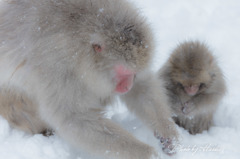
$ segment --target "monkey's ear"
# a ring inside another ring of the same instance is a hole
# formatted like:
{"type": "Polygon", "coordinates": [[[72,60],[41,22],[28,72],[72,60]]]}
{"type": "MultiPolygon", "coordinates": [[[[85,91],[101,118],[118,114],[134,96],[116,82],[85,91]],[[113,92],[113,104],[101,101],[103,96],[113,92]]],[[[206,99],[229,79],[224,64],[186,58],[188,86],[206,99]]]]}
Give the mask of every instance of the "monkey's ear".
{"type": "Polygon", "coordinates": [[[92,46],[95,52],[97,53],[101,53],[103,49],[103,47],[101,45],[97,44],[92,44],[92,46]]]}

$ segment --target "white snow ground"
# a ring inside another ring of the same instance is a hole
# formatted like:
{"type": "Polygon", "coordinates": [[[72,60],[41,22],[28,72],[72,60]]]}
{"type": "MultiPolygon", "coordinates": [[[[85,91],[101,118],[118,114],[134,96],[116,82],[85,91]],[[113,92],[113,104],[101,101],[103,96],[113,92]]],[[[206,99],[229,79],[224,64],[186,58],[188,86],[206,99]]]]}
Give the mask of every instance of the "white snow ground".
{"type": "MultiPolygon", "coordinates": [[[[158,69],[165,62],[171,51],[178,43],[184,40],[194,39],[199,39],[208,43],[210,47],[218,58],[219,63],[225,74],[228,88],[228,94],[226,95],[215,116],[215,122],[216,126],[212,127],[209,131],[194,136],[189,134],[181,128],[178,128],[182,141],[178,148],[179,152],[173,157],[162,155],[162,158],[185,159],[239,159],[240,153],[240,92],[239,94],[240,84],[240,1],[236,0],[182,0],[131,0],[140,8],[151,24],[156,37],[157,49],[156,48],[157,57],[153,64],[154,70],[158,69]]],[[[47,138],[40,135],[28,136],[22,132],[11,129],[6,121],[0,117],[0,159],[99,159],[99,158],[91,156],[86,153],[77,151],[66,143],[56,136],[52,136],[47,138]]],[[[109,115],[121,124],[128,130],[132,132],[137,138],[154,146],[161,152],[156,141],[152,135],[136,118],[129,114],[123,105],[119,104],[113,108],[109,108],[109,115]]]]}

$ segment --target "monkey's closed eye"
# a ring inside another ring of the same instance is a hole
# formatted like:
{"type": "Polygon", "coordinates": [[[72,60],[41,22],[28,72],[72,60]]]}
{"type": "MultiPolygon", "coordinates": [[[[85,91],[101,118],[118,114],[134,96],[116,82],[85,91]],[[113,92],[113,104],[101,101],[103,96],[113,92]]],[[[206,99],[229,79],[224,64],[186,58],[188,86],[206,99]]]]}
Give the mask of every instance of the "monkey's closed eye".
{"type": "Polygon", "coordinates": [[[184,89],[184,86],[180,83],[178,81],[177,86],[179,87],[183,89],[184,89]]]}
{"type": "Polygon", "coordinates": [[[103,50],[101,45],[97,44],[93,44],[92,46],[95,52],[98,53],[102,52],[102,50],[103,50]]]}
{"type": "Polygon", "coordinates": [[[204,83],[200,83],[199,89],[202,89],[206,87],[206,84],[204,83]]]}

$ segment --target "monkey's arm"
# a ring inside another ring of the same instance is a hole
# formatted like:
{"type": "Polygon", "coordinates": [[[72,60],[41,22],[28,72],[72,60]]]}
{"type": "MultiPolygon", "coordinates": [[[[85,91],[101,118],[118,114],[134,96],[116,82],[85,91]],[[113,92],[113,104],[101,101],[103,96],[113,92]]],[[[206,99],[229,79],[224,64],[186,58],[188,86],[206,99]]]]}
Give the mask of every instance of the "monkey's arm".
{"type": "Polygon", "coordinates": [[[216,80],[212,85],[205,93],[201,94],[198,95],[191,100],[191,101],[194,105],[197,108],[194,108],[198,111],[199,110],[209,110],[209,112],[212,108],[214,112],[215,108],[216,110],[216,106],[217,106],[224,95],[226,91],[226,87],[225,82],[223,78],[220,78],[216,80]]]}
{"type": "Polygon", "coordinates": [[[131,159],[135,158],[142,159],[150,159],[155,154],[155,150],[151,147],[139,141],[129,133],[116,124],[112,122],[108,119],[102,117],[102,113],[97,109],[78,110],[78,108],[67,105],[68,106],[59,106],[56,111],[51,111],[55,113],[50,114],[51,110],[46,112],[45,111],[45,116],[50,116],[49,119],[46,119],[53,128],[58,135],[71,144],[76,147],[107,158],[122,159],[131,159]]]}
{"type": "Polygon", "coordinates": [[[201,114],[204,110],[204,112],[209,111],[207,112],[211,113],[216,110],[216,108],[222,96],[217,94],[201,94],[197,96],[184,103],[182,103],[182,105],[181,109],[182,113],[187,114],[193,113],[196,114],[201,114]]]}
{"type": "Polygon", "coordinates": [[[165,91],[163,87],[159,83],[153,74],[143,74],[139,76],[136,76],[136,80],[132,90],[123,96],[122,97],[123,100],[126,104],[129,109],[134,113],[144,122],[145,122],[150,129],[152,129],[155,135],[158,139],[169,139],[171,140],[175,138],[177,141],[177,133],[175,127],[175,125],[171,118],[170,111],[168,107],[167,98],[165,95],[165,91]]]}

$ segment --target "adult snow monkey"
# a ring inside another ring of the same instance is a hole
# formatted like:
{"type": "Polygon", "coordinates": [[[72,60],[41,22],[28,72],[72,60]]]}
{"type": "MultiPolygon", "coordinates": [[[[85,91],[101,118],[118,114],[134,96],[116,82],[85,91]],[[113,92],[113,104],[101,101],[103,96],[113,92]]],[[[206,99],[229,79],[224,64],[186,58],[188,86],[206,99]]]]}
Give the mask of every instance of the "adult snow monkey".
{"type": "Polygon", "coordinates": [[[111,104],[116,96],[120,97],[130,110],[138,116],[152,131],[156,138],[161,139],[164,152],[171,154],[173,149],[169,148],[173,142],[174,138],[178,137],[167,106],[167,101],[163,90],[158,89],[159,83],[149,70],[149,65],[152,57],[153,47],[152,34],[145,20],[131,4],[124,0],[8,0],[1,1],[0,12],[0,114],[8,120],[11,125],[32,134],[44,132],[48,129],[53,129],[58,135],[71,144],[76,147],[107,158],[126,159],[149,159],[156,154],[155,150],[150,146],[138,140],[118,125],[103,116],[104,106],[111,104]]]}

